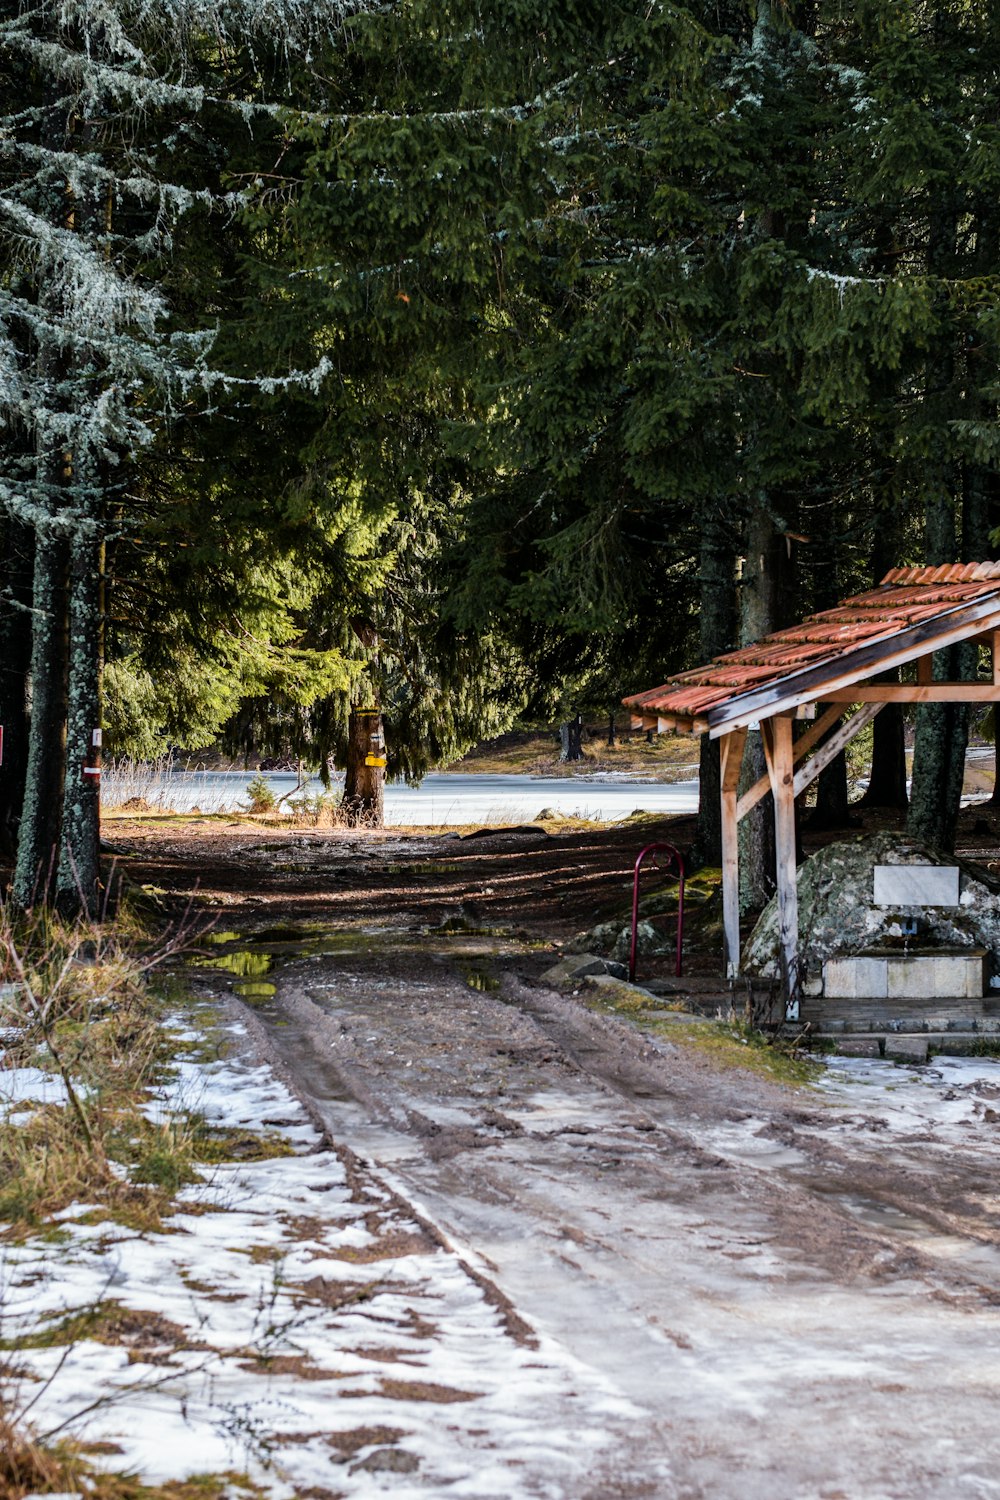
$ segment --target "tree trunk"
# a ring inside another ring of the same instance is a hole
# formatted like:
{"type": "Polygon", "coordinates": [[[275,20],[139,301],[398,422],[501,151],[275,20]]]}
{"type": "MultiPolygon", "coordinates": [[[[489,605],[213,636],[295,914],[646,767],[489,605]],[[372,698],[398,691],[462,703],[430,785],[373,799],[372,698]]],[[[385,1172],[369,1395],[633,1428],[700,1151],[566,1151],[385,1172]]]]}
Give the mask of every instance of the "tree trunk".
{"type": "MultiPolygon", "coordinates": [[[[967,460],[964,473],[963,520],[963,543],[968,560],[987,560],[993,550],[990,539],[992,529],[997,519],[1000,484],[997,474],[967,460]]],[[[992,808],[1000,807],[1000,734],[998,730],[998,716],[994,707],[991,713],[994,741],[994,789],[986,805],[992,808]]],[[[980,230],[985,229],[982,220],[986,219],[986,232],[981,232],[979,238],[992,256],[996,256],[998,239],[996,216],[981,214],[980,230]]],[[[996,420],[996,403],[979,399],[976,410],[981,420],[985,417],[996,420]]],[[[973,376],[977,375],[976,361],[969,355],[973,376]]],[[[980,374],[976,383],[983,379],[980,374]]]]}
{"type": "Polygon", "coordinates": [[[100,805],[102,617],[102,546],[88,533],[73,539],[70,555],[68,712],[63,810],[56,897],[60,910],[69,915],[81,914],[96,919],[100,909],[100,805]]]}
{"type": "Polygon", "coordinates": [[[65,754],[67,653],[67,545],[64,538],[41,535],[36,538],[33,596],[33,636],[31,666],[31,716],[24,802],[19,832],[18,851],[11,891],[14,904],[24,909],[48,893],[59,845],[65,754]]]}
{"type": "MultiPolygon", "coordinates": [[[[873,752],[869,784],[858,805],[905,811],[908,805],[905,747],[905,722],[901,704],[885,704],[873,722],[873,752]]],[[[874,681],[899,681],[899,670],[879,675],[874,681]]]]}
{"type": "MultiPolygon", "coordinates": [[[[769,792],[741,821],[739,827],[739,903],[741,916],[762,910],[776,890],[776,861],[773,798],[769,792]]],[[[760,730],[748,731],[738,791],[741,796],[768,772],[760,730]]]]}
{"type": "MultiPolygon", "coordinates": [[[[966,704],[945,704],[923,705],[918,709],[910,809],[906,832],[937,849],[948,851],[953,850],[963,782],[968,731],[968,709],[966,704]]],[[[954,651],[936,653],[934,660],[934,680],[947,680],[952,677],[954,651]]]]}
{"type": "MultiPolygon", "coordinates": [[[[820,773],[817,779],[817,790],[815,807],[808,821],[808,828],[822,830],[845,828],[849,822],[849,807],[846,751],[841,751],[820,773]]],[[[843,721],[839,719],[818,744],[822,745],[843,721]]]]}
{"type": "MultiPolygon", "coordinates": [[[[841,752],[821,771],[817,780],[815,807],[808,820],[810,828],[825,830],[846,827],[849,821],[849,808],[846,752],[841,752]]],[[[816,607],[823,610],[835,607],[844,591],[841,586],[842,570],[841,532],[835,516],[831,541],[825,557],[819,560],[816,570],[817,583],[815,601],[816,607]]],[[[823,744],[843,721],[839,720],[819,744],[823,744]]]]}
{"type": "Polygon", "coordinates": [[[574,762],[582,759],[582,733],[583,723],[581,714],[576,714],[573,718],[565,722],[560,728],[560,737],[561,749],[560,760],[574,762]]]}
{"type": "MultiPolygon", "coordinates": [[[[965,704],[929,704],[917,709],[911,797],[907,833],[945,851],[953,847],[963,775],[968,729],[968,710],[965,704]]],[[[954,562],[957,558],[954,500],[946,481],[947,466],[941,465],[940,489],[927,502],[925,516],[925,559],[928,564],[954,562]]],[[[934,654],[932,665],[933,680],[946,681],[955,677],[959,653],[952,648],[934,654]]]]}
{"type": "MultiPolygon", "coordinates": [[[[860,800],[859,806],[906,811],[908,804],[905,747],[905,720],[903,707],[899,704],[886,704],[873,722],[873,745],[871,769],[868,787],[860,800]]],[[[899,563],[902,546],[899,509],[894,505],[887,505],[876,511],[872,543],[872,582],[877,585],[888,572],[899,563]]],[[[875,677],[876,682],[898,682],[900,676],[898,668],[875,677]]]]}
{"type": "MultiPolygon", "coordinates": [[[[735,631],[735,553],[733,532],[719,505],[712,505],[703,513],[700,552],[700,654],[702,662],[707,662],[731,648],[735,631]]],[[[698,828],[693,856],[694,862],[718,866],[722,861],[720,758],[719,743],[703,735],[700,744],[698,828]]]]}
{"type": "MultiPolygon", "coordinates": [[[[69,654],[69,542],[56,531],[56,522],[72,503],[71,491],[81,469],[81,456],[36,428],[36,475],[48,486],[47,516],[36,524],[32,597],[32,641],[30,679],[30,721],[23,801],[11,895],[12,904],[24,908],[53,898],[60,852],[65,771],[68,681],[72,669],[69,654]]],[[[48,332],[39,336],[35,353],[38,374],[51,393],[49,399],[60,406],[74,385],[76,351],[48,332]]],[[[72,183],[55,172],[46,182],[53,222],[73,232],[89,211],[72,183]]],[[[46,130],[49,146],[59,149],[78,127],[81,121],[58,110],[50,113],[46,130]]],[[[63,293],[57,282],[41,282],[38,303],[57,325],[63,313],[63,293]]]]}
{"type": "MultiPolygon", "coordinates": [[[[947,851],[953,850],[964,774],[970,715],[966,704],[922,704],[917,710],[911,800],[906,832],[936,848],[947,851]]],[[[925,528],[925,557],[928,565],[957,561],[954,499],[949,484],[950,466],[942,465],[939,489],[927,500],[925,528]]],[[[932,672],[933,680],[946,681],[958,678],[969,657],[969,648],[955,647],[934,653],[932,672]]]]}
{"type": "Polygon", "coordinates": [[[27,767],[29,727],[29,692],[32,642],[32,595],[33,537],[28,527],[9,518],[5,526],[7,600],[0,614],[0,724],[2,728],[2,758],[0,762],[0,852],[12,859],[16,856],[18,826],[23,805],[27,767]]]}
{"type": "Polygon", "coordinates": [[[384,739],[380,708],[352,708],[349,718],[345,786],[341,809],[344,820],[348,825],[372,828],[384,828],[384,739]]]}
{"type": "MultiPolygon", "coordinates": [[[[740,640],[742,645],[750,644],[773,631],[777,624],[780,557],[779,548],[782,539],[776,535],[770,508],[759,500],[748,519],[746,555],[740,593],[740,640]]],[[[773,799],[768,795],[741,821],[739,833],[740,889],[741,914],[762,909],[776,889],[776,867],[773,799]]],[[[760,730],[751,730],[747,736],[740,786],[741,794],[767,772],[760,730]]]]}
{"type": "MultiPolygon", "coordinates": [[[[917,712],[911,797],[907,832],[946,852],[953,849],[964,774],[969,724],[968,706],[950,703],[921,705],[917,712]]],[[[925,562],[938,565],[957,562],[959,553],[956,531],[956,503],[960,490],[960,475],[941,439],[937,453],[932,453],[925,462],[928,489],[925,499],[925,562]]],[[[953,265],[958,217],[951,188],[945,183],[939,190],[941,197],[930,211],[926,266],[932,275],[948,275],[953,265]]],[[[926,383],[934,399],[941,401],[941,392],[953,388],[960,373],[956,366],[956,348],[950,343],[935,348],[928,357],[926,383]]],[[[937,681],[953,680],[970,660],[970,649],[960,647],[934,653],[932,676],[937,681]]],[[[973,527],[966,539],[973,543],[973,527]]]]}

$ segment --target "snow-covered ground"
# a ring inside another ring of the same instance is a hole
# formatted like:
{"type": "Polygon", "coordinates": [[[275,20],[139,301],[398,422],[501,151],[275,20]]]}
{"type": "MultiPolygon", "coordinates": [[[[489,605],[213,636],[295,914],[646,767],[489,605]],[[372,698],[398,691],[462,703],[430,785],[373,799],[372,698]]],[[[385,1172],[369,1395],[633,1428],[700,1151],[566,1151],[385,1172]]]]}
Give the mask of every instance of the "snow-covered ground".
{"type": "MultiPolygon", "coordinates": [[[[244,1471],[277,1497],[310,1491],[351,1495],[510,1497],[573,1494],[601,1447],[607,1420],[626,1414],[629,1406],[554,1343],[520,1332],[486,1291],[466,1256],[429,1234],[371,1170],[331,1149],[270,1069],[230,1060],[182,1064],[170,1087],[149,1105],[154,1115],[197,1108],[211,1124],[278,1136],[288,1154],[207,1168],[204,1182],[181,1192],[177,1211],[158,1233],[135,1233],[76,1203],[62,1214],[59,1244],[49,1236],[6,1246],[0,1261],[0,1335],[18,1351],[14,1410],[25,1409],[37,1434],[63,1432],[112,1445],[109,1463],[153,1481],[228,1470],[244,1471]],[[94,1310],[93,1332],[40,1349],[25,1346],[41,1329],[88,1308],[94,1310]]],[[[0,1071],[0,1109],[24,1111],[29,1101],[54,1098],[52,1080],[34,1070],[0,1071]]]]}
{"type": "MultiPolygon", "coordinates": [[[[860,1059],[831,1059],[817,1087],[832,1108],[794,1097],[791,1133],[765,1113],[731,1112],[697,1121],[698,1161],[687,1162],[676,1137],[624,1130],[600,1142],[600,1192],[564,1162],[597,1139],[613,1099],[584,1079],[555,1078],[526,1102],[522,1135],[509,1136],[523,1190],[478,1205],[496,1232],[480,1237],[497,1266],[439,1231],[442,1220],[475,1218],[471,1162],[441,1158],[452,1196],[435,1204],[433,1160],[421,1174],[396,1145],[380,1170],[323,1137],[271,1067],[249,1057],[243,1026],[228,1024],[224,1057],[185,1061],[147,1107],[153,1120],[197,1110],[210,1125],[267,1142],[278,1155],[206,1167],[159,1232],[136,1233],[81,1202],[62,1213],[59,1232],[7,1245],[0,1254],[0,1333],[16,1364],[5,1395],[40,1434],[69,1433],[105,1446],[101,1462],[154,1482],[235,1470],[279,1500],[301,1495],[581,1499],[634,1493],[620,1476],[631,1442],[643,1495],[812,1497],[983,1494],[992,1437],[957,1470],[953,1455],[929,1460],[943,1422],[976,1425],[997,1381],[983,1359],[997,1321],[972,1285],[1000,1286],[1000,1252],[989,1236],[959,1232],[842,1179],[833,1167],[875,1149],[890,1174],[915,1164],[937,1177],[972,1151],[987,1184],[1000,1162],[1000,1061],[945,1057],[922,1069],[860,1059]],[[836,1203],[869,1235],[886,1284],[840,1283],[783,1246],[776,1205],[810,1200],[818,1214],[816,1161],[826,1160],[836,1203]],[[773,1470],[762,1439],[794,1387],[823,1414],[773,1470]],[[876,1438],[858,1433],[834,1464],[828,1437],[864,1420],[860,1399],[871,1402],[876,1438]],[[538,1193],[529,1166],[548,1167],[534,1235],[506,1237],[538,1193]],[[643,1342],[666,1318],[671,1337],[654,1345],[658,1386],[643,1385],[643,1342]],[[731,1469],[735,1412],[755,1435],[740,1474],[731,1469]],[[90,1310],[93,1322],[38,1348],[38,1334],[90,1310]],[[840,1486],[802,1488],[801,1472],[815,1462],[840,1486]],[[925,1439],[898,1432],[938,1411],[925,1439]],[[637,1151],[639,1198],[629,1199],[628,1160],[637,1151]],[[414,1181],[437,1226],[412,1207],[414,1181]],[[611,1215],[615,1193],[631,1207],[625,1222],[611,1215]],[[631,1380],[622,1357],[631,1350],[639,1379],[631,1380]],[[873,1477],[898,1468],[897,1488],[873,1477]],[[495,1289],[516,1289],[516,1311],[495,1289]],[[734,1168],[743,1187],[724,1198],[734,1168]],[[642,1287],[644,1318],[629,1300],[642,1287]],[[704,1446],[715,1422],[718,1454],[704,1446]]],[[[0,1070],[0,1112],[16,1118],[63,1093],[49,1074],[28,1068],[0,1070]]],[[[445,1131],[461,1113],[462,1075],[456,1075],[450,1115],[422,1103],[421,1115],[445,1131]]],[[[499,1190],[505,1169],[495,1149],[484,1169],[499,1190]]],[[[358,1136],[358,1107],[339,1104],[348,1135],[358,1136]]],[[[504,1111],[519,1118],[515,1078],[504,1111]]],[[[177,1022],[179,1042],[199,1041],[177,1022]]]]}

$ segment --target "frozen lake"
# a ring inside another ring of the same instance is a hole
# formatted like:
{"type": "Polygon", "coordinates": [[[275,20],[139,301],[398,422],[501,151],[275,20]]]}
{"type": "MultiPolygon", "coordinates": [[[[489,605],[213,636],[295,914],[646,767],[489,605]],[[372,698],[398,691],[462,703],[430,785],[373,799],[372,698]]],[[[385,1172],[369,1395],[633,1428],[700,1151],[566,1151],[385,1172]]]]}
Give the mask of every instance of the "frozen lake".
{"type": "MultiPolygon", "coordinates": [[[[385,822],[391,825],[420,824],[513,823],[530,821],[546,808],[563,815],[605,820],[623,819],[636,810],[679,814],[698,810],[698,779],[669,784],[602,777],[547,778],[513,774],[429,774],[417,788],[388,783],[385,790],[385,822]]],[[[106,776],[105,801],[109,807],[129,796],[141,796],[154,806],[181,811],[234,811],[247,804],[246,789],[254,774],[246,771],[174,772],[158,776],[151,785],[115,786],[113,771],[106,776]]],[[[263,775],[278,798],[293,791],[296,785],[295,773],[269,772],[263,775]]],[[[311,796],[323,791],[319,780],[308,781],[304,792],[311,796]]]]}

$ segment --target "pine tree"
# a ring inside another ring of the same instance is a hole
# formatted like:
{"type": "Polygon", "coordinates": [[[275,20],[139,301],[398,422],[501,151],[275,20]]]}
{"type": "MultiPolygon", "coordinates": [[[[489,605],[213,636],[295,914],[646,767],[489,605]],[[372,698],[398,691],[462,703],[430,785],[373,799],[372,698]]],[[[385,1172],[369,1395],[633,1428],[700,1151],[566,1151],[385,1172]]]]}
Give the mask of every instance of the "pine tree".
{"type": "Polygon", "coordinates": [[[255,115],[261,58],[300,44],[310,31],[343,21],[343,7],[185,0],[140,7],[82,1],[8,13],[0,22],[7,109],[0,121],[3,186],[0,192],[0,234],[7,266],[0,279],[0,418],[4,459],[0,496],[16,565],[7,577],[6,630],[16,632],[15,612],[24,607],[24,560],[32,563],[31,719],[26,752],[23,748],[23,688],[9,675],[3,692],[25,781],[12,895],[23,906],[52,886],[65,908],[97,911],[99,813],[100,691],[106,542],[128,515],[127,483],[137,455],[150,445],[184,391],[203,375],[211,325],[203,315],[192,337],[170,329],[162,285],[169,266],[172,230],[178,219],[211,196],[209,188],[186,181],[190,142],[221,104],[255,115]],[[237,55],[242,74],[225,76],[237,55]]]}

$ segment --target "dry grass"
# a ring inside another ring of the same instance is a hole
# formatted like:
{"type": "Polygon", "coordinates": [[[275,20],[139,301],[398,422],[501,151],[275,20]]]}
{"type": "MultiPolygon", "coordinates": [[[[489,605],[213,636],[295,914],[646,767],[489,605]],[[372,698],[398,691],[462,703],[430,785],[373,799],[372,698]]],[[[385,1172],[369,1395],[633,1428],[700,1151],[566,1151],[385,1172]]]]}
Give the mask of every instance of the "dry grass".
{"type": "Polygon", "coordinates": [[[0,1500],[17,1500],[34,1493],[76,1493],[87,1496],[89,1500],[245,1500],[258,1500],[264,1492],[244,1474],[233,1472],[200,1475],[159,1485],[146,1485],[133,1475],[109,1472],[93,1467],[92,1458],[108,1447],[76,1441],[65,1441],[48,1444],[37,1441],[0,1411],[0,1500]]]}
{"type": "Polygon", "coordinates": [[[0,1415],[0,1496],[5,1500],[18,1500],[22,1496],[37,1491],[71,1491],[77,1488],[82,1476],[82,1467],[63,1454],[47,1450],[29,1437],[7,1417],[0,1415]]]}
{"type": "Polygon", "coordinates": [[[161,1006],[148,987],[148,971],[187,939],[176,933],[154,952],[141,939],[141,929],[125,914],[110,929],[86,922],[68,923],[42,909],[21,919],[4,907],[0,911],[0,1022],[7,1041],[0,1068],[34,1067],[61,1080],[65,1103],[26,1104],[0,1119],[0,1235],[10,1238],[36,1229],[58,1211],[78,1200],[112,1209],[130,1222],[156,1222],[171,1193],[194,1176],[192,1162],[196,1133],[195,1122],[181,1118],[153,1125],[141,1111],[148,1090],[168,1065],[167,1044],[161,1025],[161,1006]]]}

